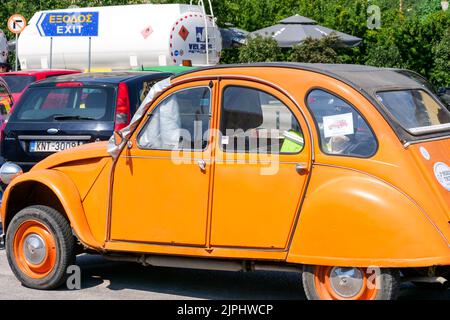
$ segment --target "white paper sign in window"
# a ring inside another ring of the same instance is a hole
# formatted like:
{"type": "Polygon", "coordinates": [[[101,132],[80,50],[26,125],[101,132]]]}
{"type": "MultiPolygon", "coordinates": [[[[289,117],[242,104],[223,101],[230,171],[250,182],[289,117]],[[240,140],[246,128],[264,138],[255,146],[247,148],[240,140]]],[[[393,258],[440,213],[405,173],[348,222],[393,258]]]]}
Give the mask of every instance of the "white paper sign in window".
{"type": "Polygon", "coordinates": [[[353,113],[346,113],[348,114],[343,114],[331,116],[323,117],[323,121],[324,133],[325,138],[329,138],[337,136],[341,136],[350,135],[354,134],[353,113]]]}

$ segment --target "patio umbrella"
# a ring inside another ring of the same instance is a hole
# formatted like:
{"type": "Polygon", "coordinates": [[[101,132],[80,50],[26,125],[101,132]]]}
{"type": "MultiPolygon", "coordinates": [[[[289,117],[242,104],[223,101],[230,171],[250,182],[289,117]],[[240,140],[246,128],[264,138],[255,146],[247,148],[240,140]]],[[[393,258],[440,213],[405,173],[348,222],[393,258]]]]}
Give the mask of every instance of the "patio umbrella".
{"type": "Polygon", "coordinates": [[[342,45],[350,47],[358,46],[361,43],[362,39],[318,25],[316,21],[299,15],[296,15],[283,20],[279,24],[255,31],[250,34],[252,36],[261,35],[259,36],[267,37],[271,36],[277,41],[280,47],[291,47],[295,45],[300,44],[307,38],[320,39],[333,33],[335,33],[339,38],[342,45]]]}

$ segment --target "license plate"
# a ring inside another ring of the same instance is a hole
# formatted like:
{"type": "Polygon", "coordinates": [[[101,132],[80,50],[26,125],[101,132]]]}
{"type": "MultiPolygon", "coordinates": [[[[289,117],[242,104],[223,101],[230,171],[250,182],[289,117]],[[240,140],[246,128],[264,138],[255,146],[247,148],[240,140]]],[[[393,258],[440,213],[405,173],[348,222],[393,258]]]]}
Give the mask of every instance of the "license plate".
{"type": "Polygon", "coordinates": [[[66,150],[77,147],[84,144],[84,142],[80,141],[32,141],[31,140],[29,150],[30,148],[30,152],[57,152],[66,150]]]}

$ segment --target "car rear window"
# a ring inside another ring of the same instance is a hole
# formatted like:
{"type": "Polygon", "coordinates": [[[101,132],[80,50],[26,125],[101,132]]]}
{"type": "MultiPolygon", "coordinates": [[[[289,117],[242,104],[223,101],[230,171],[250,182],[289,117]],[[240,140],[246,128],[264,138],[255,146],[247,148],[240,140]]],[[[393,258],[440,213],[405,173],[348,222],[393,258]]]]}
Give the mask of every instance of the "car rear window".
{"type": "Polygon", "coordinates": [[[36,81],[36,77],[32,76],[9,75],[8,75],[1,76],[7,83],[12,93],[21,93],[27,86],[36,81]]]}
{"type": "Polygon", "coordinates": [[[326,154],[336,156],[341,156],[365,158],[372,157],[377,152],[378,146],[378,141],[373,131],[366,120],[353,105],[334,94],[320,89],[315,89],[310,92],[307,99],[308,106],[314,117],[317,127],[319,135],[321,150],[326,154]]]}
{"type": "Polygon", "coordinates": [[[378,99],[385,107],[394,119],[395,119],[407,130],[411,133],[417,135],[450,130],[450,112],[440,104],[429,94],[423,90],[418,89],[414,90],[403,90],[380,92],[377,95],[378,99]]]}
{"type": "Polygon", "coordinates": [[[20,101],[12,115],[11,120],[26,121],[82,121],[86,120],[109,121],[113,121],[114,111],[114,88],[96,87],[35,87],[29,89],[25,95],[20,101]]]}

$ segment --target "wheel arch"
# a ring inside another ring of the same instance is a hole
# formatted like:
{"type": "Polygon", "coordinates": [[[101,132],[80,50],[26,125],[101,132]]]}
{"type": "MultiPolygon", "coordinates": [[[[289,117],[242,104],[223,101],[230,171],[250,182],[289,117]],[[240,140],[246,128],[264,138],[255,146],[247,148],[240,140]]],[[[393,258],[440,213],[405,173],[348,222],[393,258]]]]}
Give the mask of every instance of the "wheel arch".
{"type": "Polygon", "coordinates": [[[85,215],[81,199],[77,188],[73,181],[64,173],[54,170],[39,170],[27,173],[17,178],[9,185],[4,194],[1,211],[3,224],[4,228],[3,232],[6,233],[9,223],[18,212],[26,207],[34,205],[44,205],[53,208],[63,214],[70,224],[77,238],[85,245],[93,249],[101,249],[102,245],[96,241],[92,235],[90,228],[85,215]]]}

